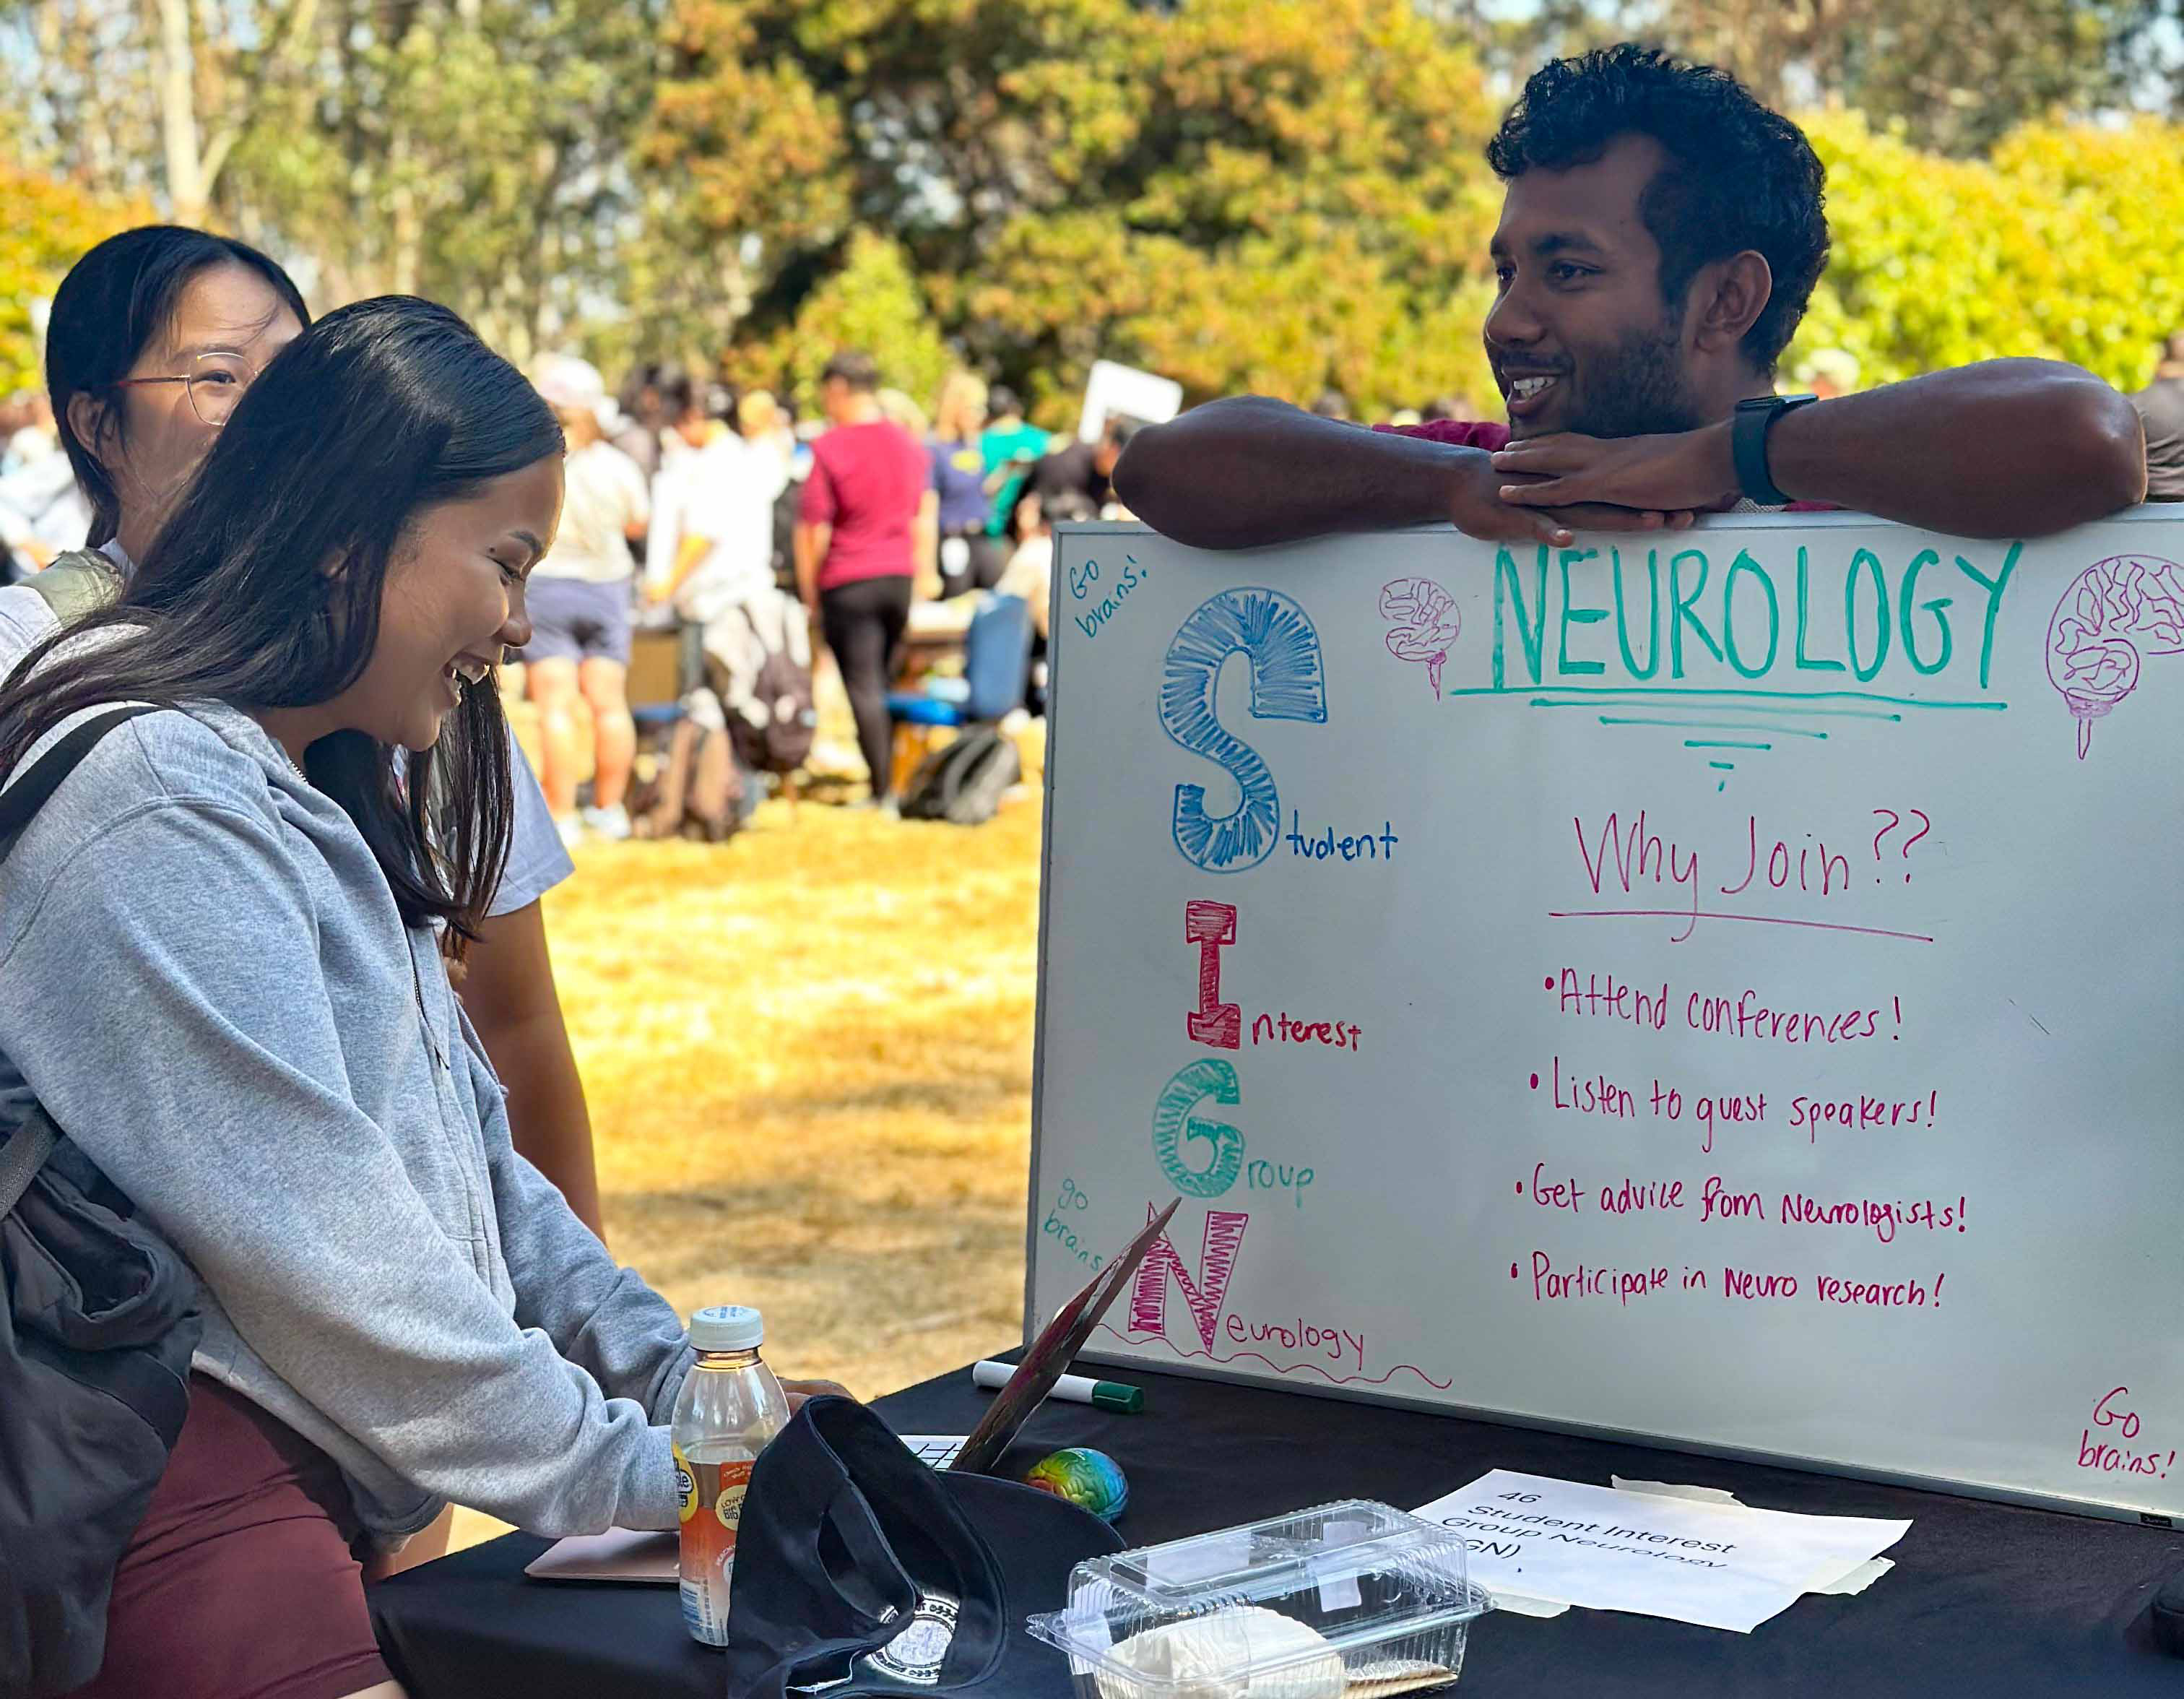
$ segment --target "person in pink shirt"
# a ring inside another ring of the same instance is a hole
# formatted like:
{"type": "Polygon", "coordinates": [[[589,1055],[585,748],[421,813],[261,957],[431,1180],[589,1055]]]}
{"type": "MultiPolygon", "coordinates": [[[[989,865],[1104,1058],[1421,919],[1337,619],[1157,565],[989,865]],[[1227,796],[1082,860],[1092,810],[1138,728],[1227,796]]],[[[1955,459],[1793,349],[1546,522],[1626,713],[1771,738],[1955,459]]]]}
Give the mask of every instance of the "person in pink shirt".
{"type": "Polygon", "coordinates": [[[844,351],[830,360],[822,373],[822,399],[831,427],[814,443],[812,468],[801,495],[795,549],[798,588],[838,665],[855,716],[860,748],[871,777],[871,806],[891,809],[891,727],[884,700],[911,605],[916,560],[937,516],[926,451],[914,437],[884,417],[878,395],[879,374],[870,355],[844,351]]]}
{"type": "Polygon", "coordinates": [[[1828,504],[1959,536],[2034,537],[2092,520],[2142,500],[2148,482],[2143,437],[2128,400],[2085,370],[2048,359],[1992,360],[1830,399],[1775,393],[1775,371],[1828,258],[1823,167],[1802,133],[1722,71],[1628,42],[1547,64],[1532,76],[1486,153],[1507,192],[1490,250],[1497,285],[1483,339],[1508,422],[1451,421],[1370,432],[1262,397],[1217,400],[1139,433],[1113,473],[1117,496],[1139,518],[1177,540],[1208,548],[1242,548],[1333,532],[1448,521],[1475,538],[1566,544],[1574,530],[1680,528],[1702,511],[1828,504]]]}

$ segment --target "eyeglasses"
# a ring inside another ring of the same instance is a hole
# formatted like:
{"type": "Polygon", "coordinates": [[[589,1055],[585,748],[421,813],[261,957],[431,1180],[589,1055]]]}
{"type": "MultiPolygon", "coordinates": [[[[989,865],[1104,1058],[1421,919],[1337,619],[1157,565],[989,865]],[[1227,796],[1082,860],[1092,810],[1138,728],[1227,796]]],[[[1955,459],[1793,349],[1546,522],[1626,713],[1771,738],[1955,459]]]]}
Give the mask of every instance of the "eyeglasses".
{"type": "Polygon", "coordinates": [[[256,367],[241,354],[216,349],[192,356],[187,375],[125,378],[114,381],[111,387],[141,387],[176,383],[184,384],[192,411],[206,425],[217,427],[227,421],[242,394],[259,374],[256,367]]]}

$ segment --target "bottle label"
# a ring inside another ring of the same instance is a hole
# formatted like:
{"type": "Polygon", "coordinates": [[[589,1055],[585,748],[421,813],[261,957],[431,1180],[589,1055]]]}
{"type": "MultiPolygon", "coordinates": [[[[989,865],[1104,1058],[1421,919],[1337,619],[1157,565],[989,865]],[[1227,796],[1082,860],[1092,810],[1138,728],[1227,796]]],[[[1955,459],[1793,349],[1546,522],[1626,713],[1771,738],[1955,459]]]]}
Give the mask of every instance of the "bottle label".
{"type": "Polygon", "coordinates": [[[721,1464],[713,1507],[718,1520],[727,1533],[728,1546],[733,1550],[738,1528],[743,1505],[754,1468],[754,1461],[748,1459],[721,1464]]]}
{"type": "Polygon", "coordinates": [[[748,1455],[725,1462],[691,1461],[677,1447],[674,1456],[678,1474],[680,1531],[679,1564],[682,1610],[688,1631],[701,1643],[717,1646],[726,1643],[730,1588],[742,1508],[755,1462],[748,1455]]]}
{"type": "Polygon", "coordinates": [[[691,1467],[678,1446],[672,1446],[678,1504],[678,1517],[681,1523],[688,1524],[698,1506],[696,1478],[691,1467]]]}

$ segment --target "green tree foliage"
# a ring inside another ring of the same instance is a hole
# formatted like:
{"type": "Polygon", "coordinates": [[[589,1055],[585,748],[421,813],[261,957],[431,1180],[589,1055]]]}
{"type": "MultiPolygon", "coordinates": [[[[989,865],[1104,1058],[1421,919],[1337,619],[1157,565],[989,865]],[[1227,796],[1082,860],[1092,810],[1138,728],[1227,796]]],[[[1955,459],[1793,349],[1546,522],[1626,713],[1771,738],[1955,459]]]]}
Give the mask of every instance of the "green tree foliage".
{"type": "Polygon", "coordinates": [[[0,233],[0,397],[42,384],[34,312],[49,299],[64,274],[85,249],[109,235],[144,220],[150,209],[142,201],[97,196],[69,181],[0,159],[0,204],[8,210],[3,235],[0,233]]]}
{"type": "Polygon", "coordinates": [[[101,190],[156,190],[170,214],[232,229],[292,262],[320,306],[387,290],[426,292],[456,307],[519,357],[571,326],[611,320],[636,304],[621,292],[637,194],[628,172],[630,141],[653,104],[662,0],[16,0],[0,5],[0,92],[24,151],[101,190]]]}
{"type": "Polygon", "coordinates": [[[237,148],[222,183],[221,203],[241,224],[271,226],[317,263],[335,299],[384,290],[426,293],[458,308],[517,357],[615,301],[631,193],[624,165],[630,137],[649,109],[659,17],[643,4],[596,5],[585,0],[323,0],[325,75],[282,86],[237,148]]]}
{"type": "MultiPolygon", "coordinates": [[[[1102,356],[1167,371],[1195,398],[1247,387],[1306,400],[1332,386],[1370,415],[1452,391],[1490,408],[1478,331],[1491,289],[1484,252],[1501,196],[1479,154],[1513,79],[1538,61],[1540,36],[1476,0],[0,0],[0,88],[18,151],[97,205],[195,173],[211,219],[295,263],[319,306],[389,288],[418,289],[456,305],[519,359],[547,344],[582,344],[612,370],[637,357],[727,358],[738,375],[805,386],[836,343],[864,343],[922,401],[949,355],[1016,383],[1049,422],[1071,419],[1086,367],[1102,356]]],[[[1641,19],[1680,47],[1720,53],[1771,96],[1819,109],[1810,128],[1830,169],[1836,256],[1794,354],[1844,347],[1872,382],[1990,354],[2059,354],[2129,387],[2142,381],[2153,337],[2184,319],[2174,222],[2184,202],[2184,129],[2157,120],[2047,116],[2158,99],[2164,72],[2144,19],[2177,0],[1545,0],[1536,15],[1563,42],[1641,19]]],[[[65,246],[33,194],[0,242],[0,308],[17,326],[65,246]]]]}
{"type": "Polygon", "coordinates": [[[1964,156],[1983,152],[2013,128],[2063,112],[2080,116],[2136,105],[2173,109],[2184,85],[2184,64],[2173,59],[2181,0],[1543,0],[1513,16],[1485,0],[1437,0],[1476,32],[1496,69],[1515,81],[1544,58],[1625,37],[1658,42],[1685,55],[1730,67],[1769,105],[1848,108],[1901,131],[1919,147],[1964,156]]]}
{"type": "Polygon", "coordinates": [[[1659,8],[1662,31],[1680,47],[1732,67],[1772,102],[1795,100],[1818,91],[1879,122],[1897,124],[1918,144],[1958,155],[1985,151],[2014,127],[2063,109],[2082,113],[2118,103],[2142,64],[2161,0],[1985,0],[1972,12],[1958,0],[1667,0],[1659,8]]]}
{"type": "Polygon", "coordinates": [[[1828,114],[1808,126],[1828,170],[1833,257],[1789,359],[1818,347],[1839,346],[1858,358],[1866,383],[1890,381],[1939,366],[2004,355],[2045,355],[2074,361],[2128,390],[2148,381],[2157,338],[2184,324],[2184,269],[2178,265],[2177,209],[2184,205],[2184,126],[2143,119],[2124,127],[2033,125],[2012,133],[1986,160],[1958,160],[1927,155],[1852,114],[1828,114]]]}
{"type": "Polygon", "coordinates": [[[950,354],[935,327],[906,257],[897,243],[861,229],[851,237],[846,264],[807,295],[788,331],[773,339],[745,344],[732,359],[737,375],[755,384],[771,384],[784,376],[801,409],[816,408],[820,374],[827,359],[838,350],[856,348],[872,355],[887,382],[928,407],[950,365],[950,354]]]}
{"type": "Polygon", "coordinates": [[[894,233],[921,270],[940,324],[967,357],[1021,383],[1057,417],[1096,357],[1157,365],[1200,395],[1249,385],[1301,393],[1340,386],[1362,406],[1382,407],[1483,382],[1475,307],[1496,194],[1478,158],[1492,111],[1478,62],[1447,29],[1414,8],[1369,0],[1199,0],[1171,12],[1087,0],[683,0],[670,28],[676,56],[647,150],[688,170],[700,218],[719,236],[755,247],[754,325],[790,317],[856,223],[894,233]],[[805,145],[785,173],[773,146],[781,114],[805,145]]]}

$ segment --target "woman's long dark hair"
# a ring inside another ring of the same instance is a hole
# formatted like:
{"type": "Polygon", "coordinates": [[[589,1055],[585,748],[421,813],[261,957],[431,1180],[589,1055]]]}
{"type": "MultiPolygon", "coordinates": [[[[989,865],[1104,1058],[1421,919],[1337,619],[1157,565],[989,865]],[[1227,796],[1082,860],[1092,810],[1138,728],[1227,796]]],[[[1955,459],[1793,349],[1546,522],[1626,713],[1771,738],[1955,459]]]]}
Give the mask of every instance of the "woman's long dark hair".
{"type": "MultiPolygon", "coordinates": [[[[35,742],[73,713],[101,704],[136,700],[170,707],[210,698],[247,710],[305,706],[328,701],[359,679],[376,643],[383,583],[408,528],[426,509],[471,495],[489,481],[564,452],[560,426],[530,384],[451,311],[415,298],[387,297],[337,309],[289,345],[248,389],[120,601],[35,649],[0,690],[0,773],[13,769],[35,742]],[[103,627],[114,635],[86,646],[77,640],[103,627]]],[[[401,783],[390,749],[353,730],[320,738],[307,752],[308,777],[349,813],[385,873],[407,924],[445,921],[458,941],[475,938],[506,860],[513,811],[508,730],[493,681],[467,688],[430,756],[413,758],[401,783]]]]}
{"type": "MultiPolygon", "coordinates": [[[[305,326],[311,318],[298,289],[285,270],[268,256],[243,242],[196,229],[171,226],[147,226],[123,231],[95,245],[71,268],[55,293],[47,332],[46,373],[52,408],[61,444],[93,511],[88,544],[96,549],[116,535],[120,519],[120,499],[109,474],[70,420],[70,402],[81,393],[106,403],[116,382],[128,376],[147,344],[166,328],[185,287],[202,272],[220,265],[240,265],[259,275],[305,326]]],[[[126,410],[116,407],[112,414],[117,431],[125,429],[126,410]]]]}

